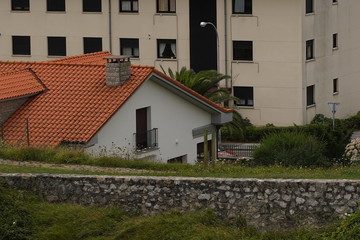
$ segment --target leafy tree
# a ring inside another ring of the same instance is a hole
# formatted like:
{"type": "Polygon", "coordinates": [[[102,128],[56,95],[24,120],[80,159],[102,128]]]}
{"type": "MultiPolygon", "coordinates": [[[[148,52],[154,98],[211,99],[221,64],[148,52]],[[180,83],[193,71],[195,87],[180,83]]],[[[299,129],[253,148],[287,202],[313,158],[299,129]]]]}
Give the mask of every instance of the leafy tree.
{"type": "MultiPolygon", "coordinates": [[[[164,73],[169,75],[172,78],[214,102],[219,104],[226,103],[231,100],[239,101],[239,99],[231,95],[227,89],[219,88],[220,81],[225,80],[231,78],[230,76],[219,73],[214,70],[204,70],[197,73],[192,69],[187,69],[186,67],[182,67],[180,71],[174,73],[169,67],[168,73],[161,67],[164,73]]],[[[233,111],[233,121],[224,125],[227,132],[239,132],[242,136],[243,130],[247,123],[237,111],[233,111]]]]}

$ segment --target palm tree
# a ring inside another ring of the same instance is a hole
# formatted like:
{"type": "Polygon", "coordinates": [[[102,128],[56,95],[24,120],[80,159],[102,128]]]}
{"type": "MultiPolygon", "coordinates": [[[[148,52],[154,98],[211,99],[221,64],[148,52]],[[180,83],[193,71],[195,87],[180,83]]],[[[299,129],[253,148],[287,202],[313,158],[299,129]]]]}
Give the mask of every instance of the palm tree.
{"type": "MultiPolygon", "coordinates": [[[[236,97],[232,96],[227,89],[223,89],[219,88],[220,81],[231,78],[230,76],[221,74],[214,70],[204,70],[197,73],[192,69],[187,69],[186,67],[182,67],[180,71],[174,73],[169,67],[168,71],[168,75],[172,78],[214,102],[219,104],[226,103],[231,100],[238,101],[240,100],[236,97]]],[[[242,134],[244,129],[246,125],[246,121],[242,117],[237,111],[233,111],[233,121],[228,123],[223,126],[230,134],[236,131],[242,134]]],[[[161,67],[164,73],[166,74],[165,70],[161,67]]]]}
{"type": "MultiPolygon", "coordinates": [[[[234,97],[225,89],[218,88],[220,81],[231,78],[230,76],[221,74],[214,70],[207,70],[201,71],[197,73],[191,69],[187,69],[186,67],[182,67],[180,71],[174,73],[169,67],[168,71],[168,75],[179,82],[211,100],[212,101],[219,104],[226,102],[230,100],[238,100],[238,98],[234,97]]],[[[167,73],[162,69],[165,74],[167,73]]]]}

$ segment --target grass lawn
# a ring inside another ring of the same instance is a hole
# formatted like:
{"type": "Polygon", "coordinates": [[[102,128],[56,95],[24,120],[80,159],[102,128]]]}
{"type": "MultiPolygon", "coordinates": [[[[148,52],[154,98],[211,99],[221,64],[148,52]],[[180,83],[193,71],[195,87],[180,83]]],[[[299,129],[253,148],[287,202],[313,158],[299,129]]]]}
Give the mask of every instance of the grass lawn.
{"type": "Polygon", "coordinates": [[[173,176],[196,177],[207,177],[230,178],[275,178],[298,179],[360,179],[360,166],[352,167],[335,167],[323,169],[321,168],[311,169],[287,168],[278,166],[266,167],[251,167],[228,165],[221,165],[213,167],[205,167],[201,165],[189,166],[184,169],[181,167],[172,166],[171,170],[166,170],[154,172],[140,173],[120,173],[105,171],[93,171],[61,169],[48,168],[11,165],[0,165],[0,173],[43,173],[66,174],[106,175],[131,175],[154,176],[173,176]]]}

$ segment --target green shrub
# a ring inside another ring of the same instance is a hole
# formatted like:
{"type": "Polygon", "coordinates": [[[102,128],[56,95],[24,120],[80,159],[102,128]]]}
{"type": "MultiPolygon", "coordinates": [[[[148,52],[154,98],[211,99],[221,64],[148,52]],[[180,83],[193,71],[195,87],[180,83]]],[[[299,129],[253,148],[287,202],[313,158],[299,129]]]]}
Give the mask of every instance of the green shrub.
{"type": "Polygon", "coordinates": [[[258,165],[275,165],[304,167],[307,166],[324,166],[328,165],[324,154],[325,144],[319,141],[313,136],[298,132],[278,132],[270,135],[262,140],[260,146],[254,152],[254,163],[258,165]]]}
{"type": "Polygon", "coordinates": [[[31,216],[26,207],[24,203],[27,195],[24,195],[22,191],[11,190],[5,186],[3,182],[0,182],[0,240],[25,240],[30,238],[28,238],[32,231],[33,226],[31,216]]]}

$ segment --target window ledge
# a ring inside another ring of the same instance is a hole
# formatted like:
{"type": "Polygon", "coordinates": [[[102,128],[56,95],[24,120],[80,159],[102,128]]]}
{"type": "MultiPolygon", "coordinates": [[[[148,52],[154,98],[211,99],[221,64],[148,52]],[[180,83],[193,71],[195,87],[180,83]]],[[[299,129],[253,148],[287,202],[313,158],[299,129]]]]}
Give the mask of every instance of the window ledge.
{"type": "Polygon", "coordinates": [[[62,58],[67,56],[58,56],[52,55],[48,55],[47,58],[62,58]]]}
{"type": "Polygon", "coordinates": [[[252,60],[232,60],[232,63],[240,64],[241,63],[256,63],[252,60]]]}
{"type": "Polygon", "coordinates": [[[46,13],[50,13],[59,14],[66,14],[66,11],[46,11],[46,13]]]}
{"type": "Polygon", "coordinates": [[[176,16],[177,15],[175,11],[175,13],[171,12],[163,12],[159,13],[155,13],[155,16],[176,16]]]}
{"type": "Polygon", "coordinates": [[[232,13],[231,17],[254,17],[254,15],[253,14],[249,14],[245,13],[244,14],[240,13],[232,13]]]}
{"type": "Polygon", "coordinates": [[[332,5],[338,5],[338,2],[333,2],[332,5]]]}
{"type": "Polygon", "coordinates": [[[9,12],[14,13],[30,13],[30,10],[12,10],[9,12]]]}
{"type": "Polygon", "coordinates": [[[339,95],[339,92],[333,92],[333,95],[339,95]]]}
{"type": "Polygon", "coordinates": [[[16,54],[12,54],[12,57],[31,57],[31,55],[26,55],[16,54]]]}
{"type": "Polygon", "coordinates": [[[336,51],[340,48],[337,47],[332,48],[333,51],[336,51]]]}
{"type": "Polygon", "coordinates": [[[305,16],[310,16],[315,15],[315,12],[310,12],[312,13],[306,13],[305,16]]]}
{"type": "Polygon", "coordinates": [[[103,12],[84,12],[83,10],[82,14],[103,14],[103,12]]]}
{"type": "Polygon", "coordinates": [[[305,61],[306,63],[310,62],[314,62],[315,60],[315,58],[311,58],[313,59],[308,59],[305,61]]]}
{"type": "Polygon", "coordinates": [[[134,12],[128,11],[121,11],[123,12],[118,12],[118,14],[123,15],[139,15],[139,12],[135,12],[134,10],[134,12]]]}
{"type": "Polygon", "coordinates": [[[254,106],[240,106],[234,105],[233,108],[236,109],[254,109],[254,106]]]}
{"type": "Polygon", "coordinates": [[[161,61],[159,62],[166,61],[176,61],[179,59],[175,58],[157,58],[156,61],[161,61]]]}
{"type": "Polygon", "coordinates": [[[313,104],[306,106],[307,109],[312,108],[316,106],[315,102],[314,104],[313,104]]]}

